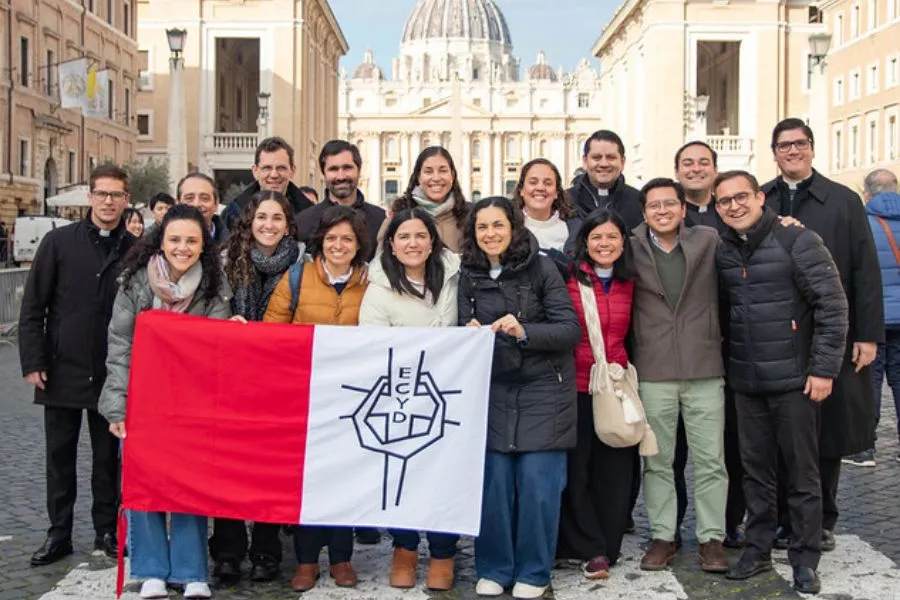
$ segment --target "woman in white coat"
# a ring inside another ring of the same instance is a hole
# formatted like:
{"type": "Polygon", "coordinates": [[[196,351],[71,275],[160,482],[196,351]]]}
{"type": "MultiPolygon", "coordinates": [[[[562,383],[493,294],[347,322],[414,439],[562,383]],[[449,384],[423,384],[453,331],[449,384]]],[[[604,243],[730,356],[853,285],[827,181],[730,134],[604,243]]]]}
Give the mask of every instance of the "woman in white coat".
{"type": "MultiPolygon", "coordinates": [[[[420,207],[400,211],[393,216],[385,231],[381,251],[369,267],[369,284],[360,309],[359,324],[398,327],[444,327],[457,325],[457,294],[460,259],[442,243],[433,218],[420,207]]],[[[427,532],[430,554],[427,587],[433,590],[447,590],[452,589],[457,535],[439,532],[427,532]]],[[[394,552],[389,585],[399,588],[415,587],[418,556],[419,534],[414,531],[392,529],[394,552]]]]}

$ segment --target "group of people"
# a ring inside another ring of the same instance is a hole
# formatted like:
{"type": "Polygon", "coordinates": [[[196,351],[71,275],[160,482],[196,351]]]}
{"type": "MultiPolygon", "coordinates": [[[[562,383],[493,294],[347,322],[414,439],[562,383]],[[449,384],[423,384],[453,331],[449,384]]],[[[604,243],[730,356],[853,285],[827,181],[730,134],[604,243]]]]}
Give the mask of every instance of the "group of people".
{"type": "MultiPolygon", "coordinates": [[[[338,139],[324,144],[318,161],[327,187],[323,199],[294,185],[294,151],[283,138],[267,138],[255,152],[254,183],[221,213],[215,181],[197,172],[179,181],[174,199],[158,195],[150,205],[156,222],[140,230],[126,217],[129,178],[117,166],[103,166],[91,173],[89,218],[47,234],[35,258],[23,301],[19,333],[22,371],[45,410],[48,511],[52,527],[30,564],[47,565],[71,553],[76,449],[82,417],[86,413],[92,441],[95,548],[115,556],[119,444],[126,444],[127,386],[135,318],[143,310],[158,309],[237,321],[404,327],[489,326],[496,334],[490,388],[481,531],[474,545],[478,595],[541,598],[555,565],[576,565],[589,580],[607,578],[618,559],[642,482],[652,538],[640,568],[664,570],[678,553],[687,501],[683,474],[688,454],[693,462],[698,559],[702,570],[741,580],[772,568],[771,548],[788,546],[796,590],[817,593],[819,553],[834,547],[840,459],[874,447],[872,364],[885,337],[880,268],[897,270],[891,255],[879,254],[859,196],[812,169],[814,134],[801,120],[788,119],[775,126],[771,147],[781,175],[762,187],[750,172],[717,172],[715,151],[702,141],[688,143],[675,154],[674,178],[656,178],[637,190],[624,182],[625,145],[613,131],[598,130],[584,143],[583,170],[568,190],[555,164],[541,157],[524,164],[512,196],[465,201],[452,155],[442,147],[428,147],[417,157],[407,189],[386,210],[365,200],[358,186],[362,158],[356,146],[338,139]],[[600,332],[606,362],[638,369],[640,399],[659,451],[641,459],[637,447],[608,446],[595,435],[592,374],[597,349],[590,334],[600,332]],[[744,548],[738,560],[730,565],[723,547],[744,548]]],[[[132,578],[142,580],[142,598],[166,597],[168,584],[183,585],[186,598],[209,598],[207,549],[220,582],[236,581],[249,555],[251,581],[271,581],[280,574],[282,525],[215,519],[209,541],[206,516],[130,511],[129,548],[132,578]]],[[[290,585],[301,592],[317,585],[320,550],[328,547],[329,574],[339,586],[355,586],[352,528],[299,526],[290,529],[298,564],[290,585]]],[[[436,591],[452,588],[458,535],[426,531],[430,557],[425,586],[436,591]]],[[[389,583],[399,589],[416,586],[419,532],[390,530],[394,550],[389,583]]],[[[888,337],[888,381],[900,386],[891,358],[900,350],[900,338],[888,337]]],[[[893,196],[869,203],[883,212],[898,206],[893,196]]],[[[381,533],[357,528],[357,540],[377,541],[381,533]]]]}

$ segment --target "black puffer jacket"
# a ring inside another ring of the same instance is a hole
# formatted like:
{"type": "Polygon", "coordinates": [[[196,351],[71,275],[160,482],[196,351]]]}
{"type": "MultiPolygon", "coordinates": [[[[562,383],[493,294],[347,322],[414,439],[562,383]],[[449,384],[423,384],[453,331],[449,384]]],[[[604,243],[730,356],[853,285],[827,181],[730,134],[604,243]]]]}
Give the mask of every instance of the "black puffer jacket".
{"type": "Polygon", "coordinates": [[[717,264],[723,301],[727,302],[730,325],[730,358],[728,368],[728,381],[736,392],[749,395],[778,394],[802,390],[809,375],[834,379],[840,374],[848,326],[847,302],[834,261],[818,235],[806,228],[781,226],[774,211],[768,209],[743,241],[732,229],[724,233],[717,254],[717,264]]]}
{"type": "Polygon", "coordinates": [[[508,453],[568,449],[576,444],[576,388],[573,350],[581,338],[579,323],[564,282],[552,260],[539,254],[536,240],[531,236],[531,252],[526,260],[517,265],[507,265],[495,281],[484,268],[462,266],[458,295],[459,325],[464,325],[474,318],[485,326],[508,314],[514,314],[525,329],[527,341],[519,344],[510,335],[497,334],[492,369],[488,432],[488,451],[508,453]]]}

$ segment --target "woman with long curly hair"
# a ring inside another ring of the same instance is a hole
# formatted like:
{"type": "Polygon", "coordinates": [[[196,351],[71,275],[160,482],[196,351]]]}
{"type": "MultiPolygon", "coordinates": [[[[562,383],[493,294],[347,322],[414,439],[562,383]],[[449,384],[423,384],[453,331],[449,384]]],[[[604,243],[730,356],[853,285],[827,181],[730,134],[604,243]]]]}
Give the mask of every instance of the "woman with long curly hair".
{"type": "Polygon", "coordinates": [[[465,231],[458,296],[458,324],[490,327],[496,334],[490,386],[487,449],[485,462],[481,530],[474,549],[477,575],[476,594],[499,597],[511,585],[514,598],[540,598],[549,584],[560,516],[560,497],[566,482],[566,450],[576,445],[576,389],[573,350],[582,338],[579,323],[562,276],[552,261],[540,253],[537,242],[525,227],[522,214],[507,197],[489,197],[474,204],[465,231]]]}
{"type": "Polygon", "coordinates": [[[525,164],[521,170],[519,179],[514,191],[513,199],[517,207],[522,210],[525,216],[525,226],[537,239],[539,248],[557,264],[563,274],[567,274],[573,250],[574,239],[581,226],[581,222],[565,191],[559,170],[551,161],[543,158],[537,158],[525,164]]]}
{"type": "Polygon", "coordinates": [[[468,214],[469,206],[464,197],[459,182],[456,168],[451,154],[441,146],[430,146],[420,153],[415,163],[406,191],[394,201],[390,211],[394,214],[414,208],[422,208],[434,218],[440,238],[444,244],[454,252],[459,252],[463,232],[468,214]]]}
{"type": "MultiPolygon", "coordinates": [[[[231,230],[225,249],[226,261],[225,272],[233,291],[232,307],[235,317],[247,321],[262,321],[269,301],[277,284],[292,265],[303,259],[304,244],[297,242],[293,209],[285,196],[277,192],[263,190],[252,195],[231,230]]],[[[218,518],[214,520],[214,533],[210,541],[210,551],[214,561],[214,575],[220,582],[233,583],[241,578],[240,566],[248,552],[247,531],[244,521],[218,518]]],[[[250,581],[271,581],[278,575],[282,554],[279,532],[280,525],[271,523],[254,523],[249,548],[251,564],[250,581]]]]}
{"type": "MultiPolygon", "coordinates": [[[[222,272],[220,258],[201,213],[194,207],[179,204],[168,211],[160,226],[131,249],[124,262],[120,289],[116,297],[108,332],[107,377],[99,400],[99,412],[110,422],[110,431],[121,440],[126,438],[125,421],[128,383],[135,322],[139,313],[152,308],[225,320],[231,316],[230,289],[222,272]]],[[[132,578],[144,580],[140,594],[142,598],[163,598],[168,596],[167,583],[185,584],[185,598],[209,598],[211,594],[207,581],[207,516],[172,513],[170,517],[171,523],[167,531],[167,514],[130,510],[129,547],[132,578]]]]}

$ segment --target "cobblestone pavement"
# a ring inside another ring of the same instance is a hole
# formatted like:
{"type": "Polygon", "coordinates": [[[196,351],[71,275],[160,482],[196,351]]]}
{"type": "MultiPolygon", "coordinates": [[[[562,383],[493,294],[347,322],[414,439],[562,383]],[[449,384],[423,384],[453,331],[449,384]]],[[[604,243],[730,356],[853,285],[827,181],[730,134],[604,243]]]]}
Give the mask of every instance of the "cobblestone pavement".
{"type": "MultiPolygon", "coordinates": [[[[0,600],[91,600],[114,597],[115,568],[112,560],[91,553],[93,537],[89,515],[89,447],[85,436],[79,449],[79,494],[74,535],[75,555],[43,569],[28,567],[28,558],[43,540],[46,523],[44,500],[44,458],[41,408],[31,405],[31,392],[21,379],[16,350],[0,343],[0,456],[4,456],[0,466],[0,600]]],[[[819,570],[824,584],[820,598],[831,600],[900,600],[900,467],[893,409],[886,405],[879,432],[878,461],[876,468],[843,467],[840,493],[841,517],[838,524],[838,549],[824,556],[819,570]]],[[[690,510],[685,528],[685,546],[669,571],[648,574],[637,569],[648,527],[642,505],[637,508],[638,533],[626,537],[622,560],[605,582],[587,582],[576,569],[554,571],[553,589],[546,595],[561,600],[602,599],[639,600],[745,600],[799,598],[790,588],[791,574],[785,553],[775,553],[776,572],[735,583],[699,571],[690,510]]],[[[472,542],[464,541],[458,561],[456,588],[450,593],[429,595],[423,588],[426,558],[422,555],[418,589],[398,591],[387,586],[391,547],[386,539],[376,546],[358,546],[353,560],[360,576],[360,585],[354,590],[337,589],[326,577],[306,597],[310,599],[390,599],[417,600],[431,597],[453,599],[475,598],[472,542]]],[[[270,584],[243,584],[214,590],[220,600],[296,600],[300,595],[289,590],[287,580],[295,565],[287,537],[282,579],[270,584]]],[[[124,598],[138,599],[136,583],[128,584],[124,598]]],[[[729,550],[732,561],[738,555],[729,550]]]]}

